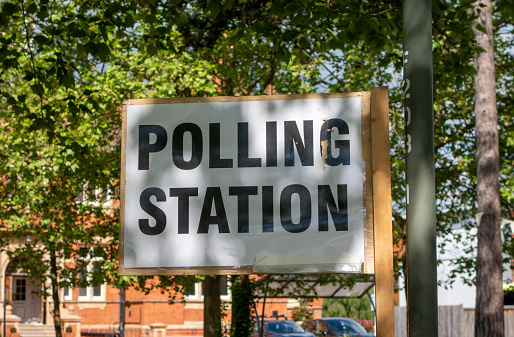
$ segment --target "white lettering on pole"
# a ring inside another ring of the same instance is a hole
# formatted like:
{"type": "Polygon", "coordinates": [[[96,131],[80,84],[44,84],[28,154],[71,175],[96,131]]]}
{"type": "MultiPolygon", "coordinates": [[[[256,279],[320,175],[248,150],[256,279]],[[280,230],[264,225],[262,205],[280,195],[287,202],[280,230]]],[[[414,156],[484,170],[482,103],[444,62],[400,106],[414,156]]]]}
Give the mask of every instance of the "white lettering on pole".
{"type": "MultiPolygon", "coordinates": [[[[407,91],[410,89],[410,81],[409,79],[405,79],[405,87],[403,91],[405,103],[405,114],[406,126],[409,126],[411,122],[411,110],[408,105],[406,100],[410,98],[411,94],[407,91]]],[[[406,150],[409,154],[412,150],[412,138],[411,136],[408,132],[406,135],[406,150]]],[[[408,58],[409,52],[405,50],[404,55],[404,66],[407,67],[406,63],[408,63],[408,58]]]]}
{"type": "Polygon", "coordinates": [[[409,134],[407,134],[407,139],[406,143],[407,149],[407,153],[410,153],[412,149],[412,142],[411,135],[409,134]]]}

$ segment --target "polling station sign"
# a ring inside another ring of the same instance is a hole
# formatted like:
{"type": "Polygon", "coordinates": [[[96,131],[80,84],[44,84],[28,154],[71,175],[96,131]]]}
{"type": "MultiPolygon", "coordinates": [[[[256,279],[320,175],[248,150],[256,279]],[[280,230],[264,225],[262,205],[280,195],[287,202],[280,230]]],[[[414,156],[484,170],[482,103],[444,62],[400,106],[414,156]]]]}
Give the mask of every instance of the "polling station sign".
{"type": "Polygon", "coordinates": [[[293,95],[172,99],[129,100],[124,103],[122,149],[121,228],[120,273],[125,274],[217,274],[260,273],[319,273],[326,272],[359,273],[373,270],[373,221],[370,134],[370,92],[341,94],[293,95]]]}

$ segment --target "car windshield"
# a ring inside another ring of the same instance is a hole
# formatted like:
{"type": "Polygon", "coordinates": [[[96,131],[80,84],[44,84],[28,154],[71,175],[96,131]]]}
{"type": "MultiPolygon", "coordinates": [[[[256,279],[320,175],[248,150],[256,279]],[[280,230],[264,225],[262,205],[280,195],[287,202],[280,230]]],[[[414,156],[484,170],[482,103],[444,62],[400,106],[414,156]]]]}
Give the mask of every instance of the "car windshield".
{"type": "Polygon", "coordinates": [[[275,322],[265,322],[266,329],[271,332],[278,333],[301,333],[305,332],[304,329],[297,324],[293,322],[285,321],[277,321],[275,322]]]}
{"type": "Polygon", "coordinates": [[[338,334],[353,333],[364,334],[368,332],[361,326],[361,325],[354,321],[350,320],[329,320],[325,321],[328,327],[332,332],[338,334]]]}

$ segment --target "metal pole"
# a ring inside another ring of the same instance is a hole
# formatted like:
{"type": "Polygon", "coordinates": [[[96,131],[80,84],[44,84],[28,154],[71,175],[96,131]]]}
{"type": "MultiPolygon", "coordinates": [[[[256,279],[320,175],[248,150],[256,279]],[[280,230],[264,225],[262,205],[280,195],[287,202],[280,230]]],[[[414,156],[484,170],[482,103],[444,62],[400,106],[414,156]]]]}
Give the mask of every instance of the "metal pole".
{"type": "Polygon", "coordinates": [[[266,286],[264,294],[263,302],[263,306],[262,310],[261,321],[257,323],[260,324],[259,336],[262,337],[263,337],[264,329],[264,321],[265,311],[265,307],[267,296],[268,287],[269,283],[269,280],[266,281],[266,286]]]}
{"type": "Polygon", "coordinates": [[[6,336],[6,308],[7,304],[6,291],[6,277],[4,274],[4,293],[3,310],[3,335],[1,336],[6,336]]]}
{"type": "Polygon", "coordinates": [[[119,337],[124,337],[125,319],[125,301],[126,303],[125,296],[125,290],[124,288],[120,288],[120,320],[119,333],[119,337]]]}
{"type": "Polygon", "coordinates": [[[404,0],[403,6],[404,62],[404,86],[406,149],[406,164],[407,254],[407,273],[406,278],[407,296],[408,337],[438,336],[438,330],[436,232],[434,134],[432,36],[431,0],[404,0]]]}
{"type": "MultiPolygon", "coordinates": [[[[377,330],[377,321],[376,308],[373,297],[371,295],[369,292],[369,288],[366,292],[367,295],[370,300],[373,309],[374,319],[374,326],[373,326],[375,333],[377,330]]],[[[376,291],[373,293],[376,294],[376,291]]]]}
{"type": "Polygon", "coordinates": [[[256,320],[256,326],[257,324],[258,332],[259,336],[262,336],[261,330],[260,319],[258,313],[256,303],[254,299],[253,303],[255,312],[256,320]]]}

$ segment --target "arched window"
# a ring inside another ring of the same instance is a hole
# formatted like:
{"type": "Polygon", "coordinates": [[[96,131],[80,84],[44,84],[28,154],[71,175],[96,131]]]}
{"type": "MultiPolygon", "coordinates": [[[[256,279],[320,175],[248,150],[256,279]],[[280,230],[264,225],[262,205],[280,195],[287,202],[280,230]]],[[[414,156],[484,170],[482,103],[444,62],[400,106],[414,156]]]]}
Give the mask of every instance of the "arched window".
{"type": "Polygon", "coordinates": [[[27,275],[23,269],[18,267],[19,263],[20,265],[20,260],[18,259],[13,259],[8,265],[5,273],[7,276],[22,275],[27,275]]]}

